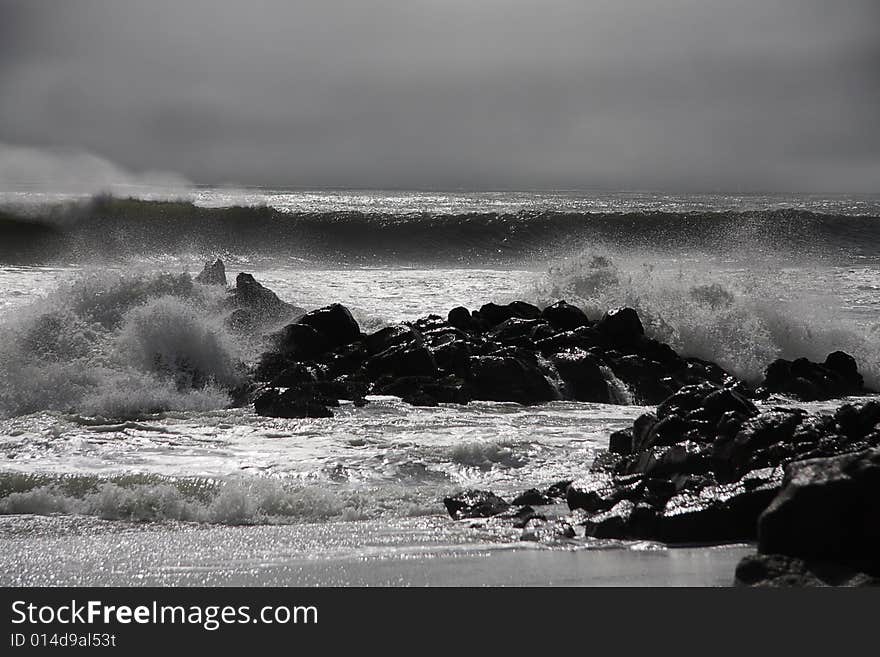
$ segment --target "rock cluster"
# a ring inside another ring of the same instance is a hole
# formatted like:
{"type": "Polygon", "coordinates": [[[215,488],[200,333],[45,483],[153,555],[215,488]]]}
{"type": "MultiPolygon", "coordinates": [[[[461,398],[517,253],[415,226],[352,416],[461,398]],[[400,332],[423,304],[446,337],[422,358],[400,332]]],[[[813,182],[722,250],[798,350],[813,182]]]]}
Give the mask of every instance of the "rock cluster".
{"type": "Polygon", "coordinates": [[[639,416],[631,428],[611,434],[608,453],[597,459],[592,476],[569,486],[567,498],[571,509],[583,509],[592,515],[585,521],[585,534],[596,537],[653,539],[668,542],[713,542],[754,539],[758,518],[779,491],[783,482],[783,466],[792,462],[856,452],[880,444],[880,403],[873,401],[861,405],[845,404],[832,415],[813,415],[801,409],[776,407],[759,411],[752,402],[734,388],[703,384],[685,387],[659,405],[656,412],[639,416]]]}
{"type": "Polygon", "coordinates": [[[793,361],[777,359],[767,367],[761,389],[769,393],[779,393],[805,401],[825,400],[866,393],[864,382],[853,357],[841,351],[835,351],[827,356],[826,360],[822,363],[813,362],[805,358],[800,358],[793,361]]]}
{"type": "Polygon", "coordinates": [[[628,388],[639,402],[657,403],[682,387],[696,383],[712,382],[717,385],[737,385],[738,381],[716,365],[696,359],[681,358],[670,346],[646,337],[638,314],[629,307],[612,310],[593,322],[578,308],[562,301],[542,309],[519,300],[505,305],[487,304],[472,312],[462,307],[453,308],[445,319],[436,315],[387,327],[364,335],[349,310],[338,303],[308,313],[273,336],[273,347],[262,355],[254,376],[268,387],[256,403],[257,412],[288,417],[310,417],[326,415],[336,399],[363,400],[365,394],[396,395],[411,404],[425,406],[483,400],[533,404],[562,399],[610,403],[625,401],[617,398],[614,383],[628,388]]]}
{"type": "Polygon", "coordinates": [[[758,522],[758,554],[744,559],[736,570],[736,582],[746,585],[880,585],[880,450],[874,449],[849,454],[794,462],[786,467],[782,490],[761,515],[758,522]]]}

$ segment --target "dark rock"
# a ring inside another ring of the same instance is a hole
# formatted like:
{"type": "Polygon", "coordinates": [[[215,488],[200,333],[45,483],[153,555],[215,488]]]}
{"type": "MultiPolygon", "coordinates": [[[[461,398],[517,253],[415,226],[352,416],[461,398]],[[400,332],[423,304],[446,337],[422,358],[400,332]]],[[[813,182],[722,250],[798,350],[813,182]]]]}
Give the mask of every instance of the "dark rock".
{"type": "Polygon", "coordinates": [[[297,363],[286,368],[276,377],[272,381],[271,385],[274,387],[293,387],[316,382],[317,378],[314,370],[307,366],[297,363]]]}
{"type": "Polygon", "coordinates": [[[844,352],[836,351],[828,355],[824,363],[816,363],[802,357],[793,361],[778,359],[767,367],[762,387],[765,391],[785,394],[805,401],[824,400],[865,393],[863,379],[853,358],[844,352]]]}
{"type": "Polygon", "coordinates": [[[551,498],[537,489],[533,488],[522,493],[513,500],[512,500],[511,504],[515,506],[520,505],[547,505],[552,504],[556,501],[551,498]]]}
{"type": "Polygon", "coordinates": [[[385,327],[375,332],[364,337],[363,342],[369,354],[372,355],[378,354],[393,347],[403,345],[420,345],[424,343],[424,339],[419,332],[406,324],[385,327]]]}
{"type": "Polygon", "coordinates": [[[542,318],[559,331],[570,331],[590,324],[590,321],[584,312],[578,307],[568,304],[563,299],[543,309],[541,316],[542,318]]]}
{"type": "Polygon", "coordinates": [[[502,306],[492,303],[484,304],[474,315],[476,320],[483,323],[488,328],[492,328],[503,322],[512,318],[528,319],[531,320],[540,318],[541,314],[540,309],[533,305],[520,301],[515,301],[502,306]]]}
{"type": "Polygon", "coordinates": [[[633,429],[624,429],[613,432],[609,438],[609,451],[616,454],[625,455],[632,454],[634,441],[633,429]]]}
{"type": "Polygon", "coordinates": [[[635,345],[644,335],[644,329],[637,312],[631,308],[621,307],[607,311],[599,321],[597,327],[599,331],[611,344],[622,345],[635,345]]]}
{"type": "Polygon", "coordinates": [[[566,397],[579,401],[603,403],[610,403],[611,397],[607,382],[598,361],[587,352],[578,348],[570,348],[552,355],[551,360],[565,384],[566,397]]]}
{"type": "Polygon", "coordinates": [[[248,319],[244,320],[244,315],[239,313],[238,323],[247,326],[251,326],[272,321],[276,321],[289,316],[298,310],[295,307],[280,300],[276,294],[256,281],[251,274],[239,273],[236,279],[236,285],[231,294],[229,302],[233,307],[243,310],[249,311],[248,319]]]}
{"type": "Polygon", "coordinates": [[[510,505],[504,500],[490,491],[486,491],[473,489],[462,492],[452,496],[445,497],[443,501],[446,508],[451,517],[456,520],[468,518],[477,518],[494,516],[507,510],[510,505]]]}
{"type": "Polygon", "coordinates": [[[458,306],[449,311],[447,320],[450,325],[463,331],[467,331],[468,332],[476,330],[477,325],[471,315],[470,311],[466,308],[458,306]]]}
{"type": "Polygon", "coordinates": [[[772,554],[770,555],[756,554],[744,557],[737,566],[735,573],[735,585],[740,586],[765,587],[801,587],[830,586],[841,587],[880,586],[880,577],[868,575],[834,562],[808,561],[785,555],[772,554]]]}
{"type": "Polygon", "coordinates": [[[522,358],[503,356],[487,356],[485,357],[472,357],[469,362],[475,398],[492,401],[512,401],[524,404],[534,404],[558,399],[558,392],[536,365],[522,358]]]}
{"type": "Polygon", "coordinates": [[[315,360],[326,352],[331,346],[324,336],[307,324],[295,323],[286,326],[272,336],[274,343],[275,350],[289,360],[296,362],[315,360]]]}
{"type": "Polygon", "coordinates": [[[319,334],[324,338],[331,349],[345,345],[360,340],[361,336],[359,326],[347,308],[340,304],[330,304],[332,305],[311,311],[299,319],[298,323],[312,327],[319,334]]]}
{"type": "Polygon", "coordinates": [[[829,458],[803,460],[789,464],[786,469],[784,488],[761,516],[758,525],[758,549],[766,554],[783,554],[809,560],[830,561],[880,576],[880,449],[866,451],[829,458]]]}
{"type": "Polygon", "coordinates": [[[423,346],[413,347],[406,345],[400,345],[389,349],[367,360],[366,365],[367,371],[374,379],[387,374],[395,378],[402,377],[421,376],[436,377],[438,373],[438,367],[430,350],[423,346]]]}
{"type": "Polygon", "coordinates": [[[224,264],[222,260],[218,259],[214,263],[206,262],[203,269],[200,274],[196,276],[195,281],[205,285],[219,285],[226,286],[227,282],[224,264]]]}
{"type": "Polygon", "coordinates": [[[582,509],[589,512],[597,512],[609,509],[622,499],[638,499],[643,486],[642,478],[638,477],[619,478],[607,476],[591,477],[571,482],[566,491],[566,501],[570,509],[582,509]]]}
{"type": "Polygon", "coordinates": [[[548,327],[547,323],[541,320],[528,320],[515,317],[504,321],[491,330],[487,336],[490,340],[504,344],[527,344],[534,339],[534,335],[542,329],[548,327]]]}
{"type": "Polygon", "coordinates": [[[328,405],[338,405],[338,401],[326,398],[319,395],[312,395],[296,388],[292,388],[282,393],[275,389],[269,389],[260,394],[254,401],[255,412],[259,415],[282,418],[313,418],[332,417],[333,413],[329,410],[328,405]]]}

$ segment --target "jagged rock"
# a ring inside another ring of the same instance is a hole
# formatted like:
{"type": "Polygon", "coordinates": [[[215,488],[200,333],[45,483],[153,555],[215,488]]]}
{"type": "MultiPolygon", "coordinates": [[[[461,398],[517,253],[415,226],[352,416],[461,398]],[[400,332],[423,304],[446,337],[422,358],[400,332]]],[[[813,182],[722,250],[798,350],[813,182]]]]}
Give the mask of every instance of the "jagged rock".
{"type": "Polygon", "coordinates": [[[212,263],[206,262],[203,269],[200,274],[196,276],[195,281],[202,284],[209,285],[219,285],[226,286],[227,282],[224,263],[221,259],[217,259],[212,263]]]}
{"type": "Polygon", "coordinates": [[[445,497],[443,501],[446,508],[451,517],[456,520],[467,518],[477,518],[494,516],[506,511],[510,505],[503,499],[489,491],[478,490],[474,489],[462,492],[452,496],[445,497]]]}
{"type": "Polygon", "coordinates": [[[880,577],[859,572],[835,562],[807,561],[786,555],[770,554],[771,555],[757,554],[744,557],[737,566],[735,573],[735,585],[740,586],[765,587],[809,587],[824,586],[847,587],[880,586],[880,577]]]}
{"type": "Polygon", "coordinates": [[[424,339],[418,331],[407,325],[402,324],[385,327],[364,337],[364,344],[369,354],[374,355],[378,354],[396,346],[416,344],[420,346],[424,343],[424,339]]]}
{"type": "Polygon", "coordinates": [[[229,303],[235,310],[230,319],[232,326],[237,328],[251,330],[267,323],[283,320],[298,311],[296,307],[283,301],[273,292],[255,280],[251,274],[239,273],[236,279],[236,285],[229,296],[229,303]]]}
{"type": "Polygon", "coordinates": [[[366,369],[370,376],[375,379],[387,375],[397,378],[402,377],[423,376],[436,377],[438,373],[438,367],[430,350],[424,346],[399,345],[390,348],[366,361],[366,369]]]}
{"type": "Polygon", "coordinates": [[[561,300],[547,307],[541,312],[541,317],[552,325],[556,329],[562,331],[568,331],[590,325],[590,321],[584,312],[579,308],[561,300]]]}
{"type": "Polygon", "coordinates": [[[802,357],[793,361],[778,359],[766,368],[762,388],[769,392],[782,393],[806,401],[823,400],[865,393],[864,382],[853,357],[839,350],[828,355],[824,363],[816,363],[802,357]]]}
{"type": "Polygon", "coordinates": [[[637,312],[631,308],[621,307],[607,311],[599,321],[597,327],[599,331],[610,343],[620,345],[634,345],[644,336],[644,329],[637,312]]]}
{"type": "Polygon", "coordinates": [[[484,357],[472,357],[469,362],[472,375],[472,383],[476,399],[495,401],[512,401],[524,404],[534,404],[558,399],[558,393],[537,366],[522,358],[505,356],[486,356],[484,357]]]}
{"type": "Polygon", "coordinates": [[[520,301],[515,301],[502,306],[492,303],[484,304],[477,312],[473,313],[472,318],[487,328],[492,328],[503,322],[512,318],[526,319],[529,320],[538,319],[541,315],[540,309],[533,305],[520,301]]]}
{"type": "Polygon", "coordinates": [[[476,330],[477,324],[472,317],[470,311],[466,308],[460,306],[454,308],[449,311],[447,320],[450,325],[461,330],[470,332],[476,330]]]}
{"type": "Polygon", "coordinates": [[[605,377],[597,360],[584,350],[577,348],[570,348],[553,354],[551,360],[565,384],[565,391],[568,398],[579,401],[606,403],[611,402],[611,397],[605,377]]]}
{"type": "Polygon", "coordinates": [[[761,515],[758,525],[758,549],[766,554],[783,554],[808,560],[829,561],[880,576],[880,450],[867,450],[829,458],[811,459],[790,463],[786,469],[784,488],[761,515]]]}
{"type": "Polygon", "coordinates": [[[311,311],[299,319],[298,323],[309,326],[325,339],[331,349],[358,341],[361,337],[360,328],[350,312],[346,307],[340,304],[332,304],[329,306],[311,311]]]}
{"type": "Polygon", "coordinates": [[[255,398],[254,403],[255,412],[259,415],[282,418],[315,418],[332,417],[333,413],[329,410],[328,405],[338,405],[338,400],[326,397],[309,390],[304,391],[299,388],[292,388],[282,393],[276,389],[268,389],[255,398]]]}
{"type": "Polygon", "coordinates": [[[511,504],[515,506],[520,505],[537,505],[535,506],[554,504],[555,500],[535,488],[532,488],[522,493],[512,500],[511,504]]]}

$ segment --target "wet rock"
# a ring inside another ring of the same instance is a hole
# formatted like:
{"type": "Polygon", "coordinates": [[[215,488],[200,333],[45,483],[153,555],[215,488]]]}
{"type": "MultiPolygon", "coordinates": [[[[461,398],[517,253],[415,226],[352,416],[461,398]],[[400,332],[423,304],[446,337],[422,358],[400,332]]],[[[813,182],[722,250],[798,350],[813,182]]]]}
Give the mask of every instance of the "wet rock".
{"type": "Polygon", "coordinates": [[[611,344],[622,345],[635,345],[644,335],[644,328],[636,311],[631,308],[621,307],[607,311],[599,321],[597,327],[599,331],[611,344]]]}
{"type": "Polygon", "coordinates": [[[307,324],[296,323],[285,326],[273,336],[275,351],[292,361],[307,361],[316,359],[325,353],[331,346],[324,336],[307,324]]]}
{"type": "Polygon", "coordinates": [[[377,383],[375,387],[375,394],[397,396],[409,403],[420,406],[435,406],[439,403],[446,403],[467,404],[473,399],[467,383],[463,380],[454,376],[448,376],[437,379],[429,376],[410,376],[393,379],[386,379],[377,383]]]}
{"type": "Polygon", "coordinates": [[[460,306],[450,310],[448,314],[447,320],[450,325],[463,331],[470,332],[476,330],[478,326],[468,309],[460,306]]]}
{"type": "Polygon", "coordinates": [[[824,363],[816,363],[802,357],[793,361],[778,359],[766,368],[762,388],[769,392],[785,394],[806,401],[824,400],[866,393],[862,376],[859,372],[856,362],[851,356],[841,351],[836,351],[828,355],[824,363]]]}
{"type": "Polygon", "coordinates": [[[488,339],[503,344],[513,344],[534,347],[532,343],[536,339],[547,337],[553,333],[549,328],[549,324],[541,320],[528,320],[514,317],[505,321],[498,325],[488,333],[488,339]]]}
{"type": "Polygon", "coordinates": [[[475,320],[481,323],[487,328],[492,328],[505,321],[514,318],[532,320],[540,318],[541,314],[540,309],[533,305],[522,301],[515,301],[505,305],[498,305],[494,303],[489,303],[485,304],[476,312],[472,316],[475,320]]]}
{"type": "Polygon", "coordinates": [[[304,365],[297,363],[282,370],[280,374],[273,379],[271,383],[272,387],[286,387],[284,388],[299,386],[305,384],[315,383],[318,380],[314,369],[304,365]]]}
{"type": "Polygon", "coordinates": [[[757,554],[744,557],[737,566],[735,573],[735,585],[740,586],[763,587],[805,587],[828,586],[843,587],[880,586],[880,577],[874,576],[854,570],[838,563],[818,561],[807,561],[786,555],[772,554],[757,554]]]}
{"type": "Polygon", "coordinates": [[[229,294],[228,305],[235,309],[229,319],[230,325],[237,330],[255,330],[267,324],[279,322],[296,314],[300,309],[279,299],[276,294],[255,280],[251,274],[241,273],[236,278],[236,285],[229,294]]]}
{"type": "Polygon", "coordinates": [[[438,367],[430,350],[424,346],[413,347],[406,345],[392,347],[366,361],[366,370],[373,379],[388,375],[394,377],[408,377],[419,376],[436,377],[438,373],[438,367]]]}
{"type": "Polygon", "coordinates": [[[339,347],[360,340],[361,336],[360,328],[348,309],[340,304],[330,304],[332,305],[309,312],[299,319],[298,323],[311,327],[325,340],[331,349],[339,347]]]}
{"type": "Polygon", "coordinates": [[[297,388],[292,388],[284,392],[274,389],[266,390],[254,399],[254,410],[259,415],[282,418],[315,418],[332,417],[333,413],[329,410],[328,405],[338,405],[338,401],[321,395],[316,395],[309,391],[303,391],[297,388]]]}
{"type": "Polygon", "coordinates": [[[828,561],[880,576],[880,450],[867,450],[829,458],[811,459],[791,463],[787,466],[784,487],[761,516],[758,525],[758,549],[766,554],[783,554],[808,560],[828,561]]]}
{"type": "Polygon", "coordinates": [[[523,358],[504,356],[487,356],[485,357],[472,357],[469,362],[471,373],[471,381],[476,399],[495,401],[511,401],[523,404],[534,404],[558,399],[558,392],[536,365],[523,358]]]}
{"type": "Polygon", "coordinates": [[[420,345],[425,341],[419,332],[407,325],[402,324],[385,327],[364,337],[363,341],[367,350],[370,355],[375,355],[394,347],[402,345],[420,345]]]}
{"type": "Polygon", "coordinates": [[[223,261],[218,259],[212,263],[206,262],[203,269],[200,274],[196,276],[195,281],[205,285],[221,285],[225,287],[227,283],[225,268],[223,261]]]}
{"type": "Polygon", "coordinates": [[[542,318],[559,331],[568,331],[590,325],[590,321],[584,312],[579,308],[561,300],[547,307],[540,313],[542,318]]]}
{"type": "Polygon", "coordinates": [[[468,518],[479,518],[493,516],[505,512],[510,506],[505,500],[489,491],[472,489],[451,496],[445,497],[443,501],[446,508],[451,517],[456,520],[468,518]]]}
{"type": "Polygon", "coordinates": [[[511,504],[515,506],[518,505],[547,505],[555,503],[555,500],[535,488],[532,488],[522,493],[512,500],[511,504]]]}
{"type": "Polygon", "coordinates": [[[564,382],[566,397],[578,401],[608,403],[612,400],[607,382],[598,361],[585,350],[577,348],[568,348],[553,355],[550,359],[564,382]]]}

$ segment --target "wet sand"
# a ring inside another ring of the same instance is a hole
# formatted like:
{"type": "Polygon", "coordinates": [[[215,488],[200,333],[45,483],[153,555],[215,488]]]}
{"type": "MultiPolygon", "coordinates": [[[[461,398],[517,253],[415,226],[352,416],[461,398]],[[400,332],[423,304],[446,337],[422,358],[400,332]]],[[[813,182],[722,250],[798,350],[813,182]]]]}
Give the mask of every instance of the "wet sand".
{"type": "Polygon", "coordinates": [[[753,549],[748,546],[686,547],[665,548],[649,544],[629,545],[601,544],[552,547],[521,541],[486,543],[471,534],[445,531],[432,519],[414,521],[407,527],[394,527],[369,521],[277,526],[239,527],[193,525],[144,526],[68,517],[17,516],[4,518],[0,531],[0,585],[60,586],[69,585],[112,586],[538,586],[730,586],[737,561],[753,549]]]}

